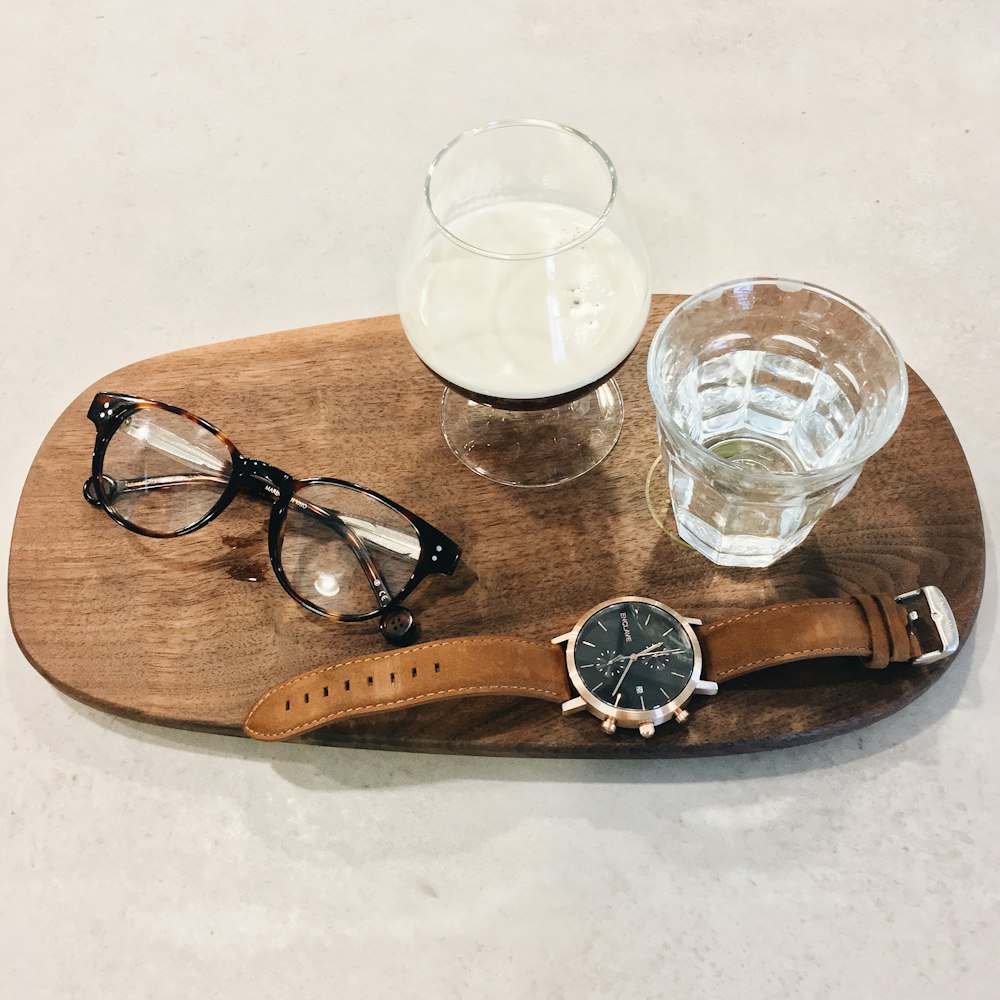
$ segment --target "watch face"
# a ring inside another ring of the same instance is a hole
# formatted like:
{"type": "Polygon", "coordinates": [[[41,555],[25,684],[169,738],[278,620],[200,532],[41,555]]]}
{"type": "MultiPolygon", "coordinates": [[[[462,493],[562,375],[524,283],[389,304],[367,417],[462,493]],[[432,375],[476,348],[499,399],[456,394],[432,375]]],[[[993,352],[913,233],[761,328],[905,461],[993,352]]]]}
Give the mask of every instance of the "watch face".
{"type": "Polygon", "coordinates": [[[622,598],[596,608],[580,625],[569,650],[570,673],[582,698],[622,722],[658,721],[689,697],[700,670],[700,658],[692,632],[688,623],[664,605],[639,598],[622,598]]]}

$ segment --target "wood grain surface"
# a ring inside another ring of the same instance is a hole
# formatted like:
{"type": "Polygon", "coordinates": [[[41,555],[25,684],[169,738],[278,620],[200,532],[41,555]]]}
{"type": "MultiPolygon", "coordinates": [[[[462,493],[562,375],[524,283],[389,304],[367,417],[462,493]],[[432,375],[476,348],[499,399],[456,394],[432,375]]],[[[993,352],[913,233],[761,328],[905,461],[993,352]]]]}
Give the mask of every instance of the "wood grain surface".
{"type": "MultiPolygon", "coordinates": [[[[340,625],[309,614],[284,594],[268,566],[265,505],[243,497],[200,532],[178,539],[146,539],[124,530],[81,498],[95,437],[85,411],[98,388],[136,394],[183,406],[220,426],[245,454],[271,462],[297,476],[332,475],[382,491],[432,522],[462,545],[465,554],[453,578],[430,578],[407,603],[419,619],[424,640],[492,632],[544,640],[568,630],[584,610],[620,593],[647,595],[706,621],[776,601],[938,584],[950,598],[964,640],[980,604],[985,563],[982,515],[968,465],[947,417],[928,387],[911,370],[909,408],[897,435],[867,466],[851,496],[824,517],[805,544],[769,570],[720,569],[660,531],[644,495],[647,474],[657,455],[654,413],[645,385],[645,358],[652,332],[680,296],[656,296],[643,339],[618,376],[627,409],[622,440],[601,466],[578,481],[545,490],[516,490],[470,474],[448,451],[437,424],[441,387],[410,351],[395,315],[243,339],[152,358],[110,374],[75,399],[47,434],[26,480],[14,527],[9,570],[9,604],[14,633],[28,660],[60,690],[109,712],[160,724],[239,735],[244,716],[264,690],[298,671],[387,648],[374,625],[340,625]]],[[[775,748],[834,735],[877,721],[923,693],[949,664],[867,671],[857,661],[839,660],[775,668],[730,684],[715,698],[697,701],[686,726],[665,725],[648,741],[631,731],[608,738],[589,714],[563,718],[551,704],[504,698],[478,698],[426,706],[319,730],[305,740],[331,745],[496,755],[635,757],[721,754],[775,748]]],[[[653,506],[666,504],[663,479],[653,476],[653,506]]]]}

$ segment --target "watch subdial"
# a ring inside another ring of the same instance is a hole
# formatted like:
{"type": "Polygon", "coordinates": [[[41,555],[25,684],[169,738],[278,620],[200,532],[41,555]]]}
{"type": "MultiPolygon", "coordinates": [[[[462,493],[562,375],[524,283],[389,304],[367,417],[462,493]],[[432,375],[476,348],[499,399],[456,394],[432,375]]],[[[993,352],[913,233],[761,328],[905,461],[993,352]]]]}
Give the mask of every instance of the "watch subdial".
{"type": "Polygon", "coordinates": [[[599,652],[590,666],[596,674],[606,679],[614,677],[621,673],[625,662],[625,658],[619,654],[608,651],[599,652]]]}

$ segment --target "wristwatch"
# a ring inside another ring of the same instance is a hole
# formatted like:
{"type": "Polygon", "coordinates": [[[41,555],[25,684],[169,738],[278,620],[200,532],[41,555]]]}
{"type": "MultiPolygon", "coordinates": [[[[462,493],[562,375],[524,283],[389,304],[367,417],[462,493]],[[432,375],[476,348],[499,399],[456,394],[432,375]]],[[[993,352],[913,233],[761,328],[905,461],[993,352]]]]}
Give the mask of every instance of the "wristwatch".
{"type": "Polygon", "coordinates": [[[588,610],[569,631],[546,643],[496,635],[473,636],[430,642],[319,667],[286,680],[266,692],[253,707],[243,725],[246,735],[263,740],[284,740],[336,722],[452,698],[488,695],[522,696],[561,703],[564,716],[588,710],[610,735],[620,729],[634,729],[648,738],[664,720],[687,721],[687,704],[694,695],[714,695],[722,682],[781,663],[831,657],[860,657],[867,668],[880,669],[891,663],[929,664],[955,653],[960,642],[956,621],[947,600],[938,587],[926,586],[898,597],[882,594],[794,601],[744,612],[710,624],[683,615],[656,600],[634,596],[616,597],[588,610]]]}

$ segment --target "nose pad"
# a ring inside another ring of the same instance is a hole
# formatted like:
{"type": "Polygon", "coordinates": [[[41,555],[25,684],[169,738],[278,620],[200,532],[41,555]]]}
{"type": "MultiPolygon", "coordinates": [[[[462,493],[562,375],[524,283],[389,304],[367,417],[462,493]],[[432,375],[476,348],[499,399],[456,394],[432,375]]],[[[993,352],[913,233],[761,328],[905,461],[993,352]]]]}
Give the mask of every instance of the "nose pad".
{"type": "Polygon", "coordinates": [[[412,644],[416,639],[419,631],[415,618],[410,611],[401,605],[388,611],[382,616],[379,627],[382,634],[386,641],[395,646],[406,646],[412,644]]]}

